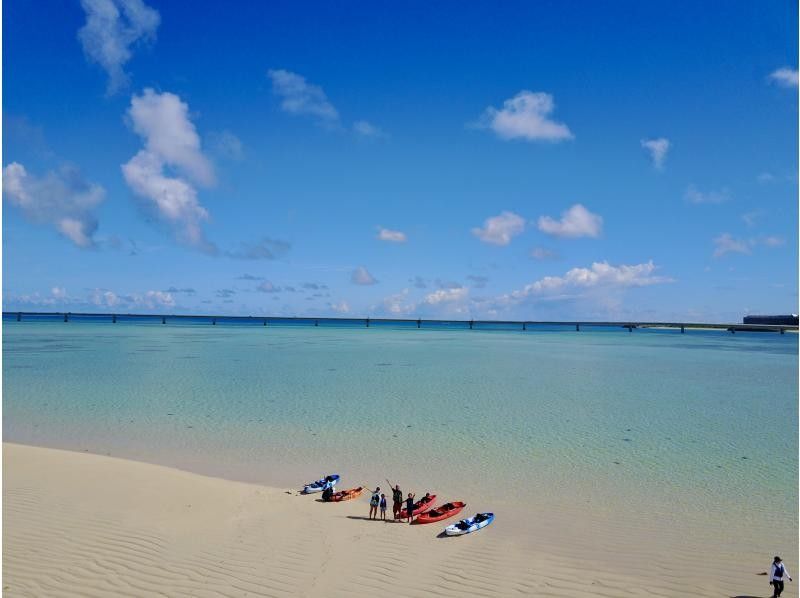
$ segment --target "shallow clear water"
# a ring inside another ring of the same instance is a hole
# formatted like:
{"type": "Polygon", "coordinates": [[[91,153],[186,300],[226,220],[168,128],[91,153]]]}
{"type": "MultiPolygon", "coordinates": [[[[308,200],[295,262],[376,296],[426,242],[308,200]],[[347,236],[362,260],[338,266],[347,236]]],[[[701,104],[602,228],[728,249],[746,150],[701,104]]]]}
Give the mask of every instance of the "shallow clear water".
{"type": "Polygon", "coordinates": [[[342,473],[345,485],[374,484],[387,476],[420,490],[439,487],[499,505],[592,503],[598,511],[680,521],[733,520],[738,531],[769,527],[778,516],[797,522],[797,335],[666,330],[546,332],[235,326],[199,324],[172,325],[94,322],[20,322],[4,321],[3,424],[5,440],[135,458],[238,479],[293,486],[327,472],[342,473]]]}

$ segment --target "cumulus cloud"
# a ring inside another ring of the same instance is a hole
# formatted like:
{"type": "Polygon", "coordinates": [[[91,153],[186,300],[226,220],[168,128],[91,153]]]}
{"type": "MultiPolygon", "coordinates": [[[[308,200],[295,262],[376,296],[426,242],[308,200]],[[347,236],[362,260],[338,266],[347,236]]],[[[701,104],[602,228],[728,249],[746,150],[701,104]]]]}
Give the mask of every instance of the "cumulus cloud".
{"type": "Polygon", "coordinates": [[[668,152],[671,146],[671,144],[669,140],[665,138],[656,138],[652,139],[641,139],[641,145],[648,153],[654,167],[658,170],[662,170],[668,152]]]}
{"type": "Polygon", "coordinates": [[[776,236],[767,236],[760,240],[765,245],[769,247],[777,247],[782,246],[786,244],[786,239],[782,237],[776,236]]]}
{"type": "Polygon", "coordinates": [[[516,291],[500,298],[505,300],[518,301],[531,297],[542,297],[584,292],[593,289],[609,290],[636,287],[641,287],[672,282],[671,278],[655,275],[657,268],[651,260],[643,264],[614,266],[605,261],[593,263],[589,268],[576,267],[569,270],[562,276],[547,276],[537,280],[516,291]]]}
{"type": "Polygon", "coordinates": [[[158,93],[148,88],[139,96],[133,96],[128,113],[134,131],[143,138],[145,145],[130,161],[122,165],[123,176],[134,193],[147,200],[161,218],[174,227],[183,242],[210,252],[216,250],[205,238],[200,224],[210,218],[207,210],[199,203],[195,184],[208,186],[214,183],[215,178],[212,165],[202,152],[200,138],[188,115],[188,106],[176,95],[168,92],[158,93]],[[181,176],[172,176],[165,173],[165,167],[175,168],[181,176]]]}
{"type": "Polygon", "coordinates": [[[243,241],[237,249],[225,252],[227,256],[235,259],[252,260],[273,260],[278,258],[285,254],[291,247],[290,243],[286,241],[278,239],[273,239],[269,237],[264,237],[258,241],[253,243],[243,241]]]}
{"type": "Polygon", "coordinates": [[[524,231],[525,225],[525,221],[521,216],[509,211],[504,211],[497,216],[491,217],[485,220],[483,227],[474,227],[471,232],[482,241],[488,243],[503,246],[508,245],[513,237],[518,235],[524,231]]]}
{"type": "Polygon", "coordinates": [[[362,285],[372,285],[378,282],[370,273],[364,266],[359,266],[355,269],[354,269],[351,275],[351,282],[355,284],[362,285]]]}
{"type": "Polygon", "coordinates": [[[726,202],[730,199],[729,193],[726,188],[719,191],[711,191],[703,192],[697,189],[694,185],[690,185],[687,189],[685,196],[685,199],[691,203],[700,204],[718,204],[726,202]]]}
{"type": "Polygon", "coordinates": [[[434,306],[444,303],[450,303],[463,301],[468,295],[469,290],[465,287],[460,287],[458,288],[453,288],[439,289],[426,295],[421,302],[424,305],[434,306]]]}
{"type": "Polygon", "coordinates": [[[286,112],[297,115],[308,115],[314,117],[321,123],[329,126],[339,124],[339,115],[337,110],[329,101],[321,87],[308,83],[304,77],[296,73],[281,69],[271,69],[267,73],[272,82],[273,92],[281,98],[281,108],[286,112]]]}
{"type": "Polygon", "coordinates": [[[790,67],[782,67],[772,72],[769,76],[771,82],[782,87],[790,88],[794,88],[798,87],[799,76],[798,75],[798,70],[790,67]]]}
{"type": "Polygon", "coordinates": [[[581,204],[575,204],[563,213],[560,220],[556,220],[548,216],[541,216],[538,220],[538,229],[547,234],[559,237],[573,238],[586,237],[598,238],[602,232],[603,220],[601,216],[592,213],[581,204]]]}
{"type": "Polygon", "coordinates": [[[64,165],[56,172],[51,171],[41,178],[28,173],[24,166],[15,161],[3,168],[3,193],[8,202],[21,210],[24,216],[35,223],[51,225],[78,247],[86,248],[96,245],[93,236],[98,226],[95,210],[105,198],[106,193],[102,186],[87,181],[74,166],[64,165]]]}
{"type": "Polygon", "coordinates": [[[416,306],[413,302],[409,300],[409,290],[404,288],[401,292],[390,295],[382,299],[381,305],[379,309],[382,312],[394,317],[407,316],[414,312],[416,306]]]}
{"type": "Polygon", "coordinates": [[[86,15],[86,23],[77,33],[86,57],[92,62],[99,64],[107,73],[109,78],[106,92],[110,95],[127,86],[129,78],[123,67],[132,57],[132,47],[139,42],[154,40],[160,21],[160,13],[140,0],[81,0],[81,4],[86,15]]]}
{"type": "Polygon", "coordinates": [[[550,120],[550,116],[554,109],[553,96],[547,93],[524,90],[513,97],[504,101],[502,109],[488,107],[475,127],[492,129],[501,139],[515,139],[519,138],[531,141],[559,141],[572,139],[573,135],[566,125],[550,120]]]}
{"type": "Polygon", "coordinates": [[[392,230],[384,228],[379,226],[378,231],[377,238],[382,241],[397,243],[405,243],[407,240],[406,234],[400,231],[392,230]]]}
{"type": "Polygon", "coordinates": [[[329,303],[328,306],[331,311],[338,314],[346,314],[350,312],[350,307],[346,301],[341,301],[337,303],[329,303]]]}

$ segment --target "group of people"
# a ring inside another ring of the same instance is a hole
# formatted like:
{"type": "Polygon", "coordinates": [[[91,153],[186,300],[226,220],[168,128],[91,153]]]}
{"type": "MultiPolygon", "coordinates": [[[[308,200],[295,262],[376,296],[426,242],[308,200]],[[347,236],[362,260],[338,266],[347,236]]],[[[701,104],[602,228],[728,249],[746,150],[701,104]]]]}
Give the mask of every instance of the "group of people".
{"type": "MultiPolygon", "coordinates": [[[[406,505],[406,518],[409,524],[412,521],[416,494],[409,492],[404,500],[402,489],[401,491],[399,484],[395,484],[392,490],[393,516],[394,519],[399,519],[403,509],[403,501],[406,505]]],[[[387,500],[386,494],[381,493],[381,487],[376,487],[371,496],[370,503],[369,519],[378,519],[378,511],[380,508],[380,519],[386,522],[387,500]]],[[[391,482],[387,479],[390,489],[392,486],[391,482]]]]}

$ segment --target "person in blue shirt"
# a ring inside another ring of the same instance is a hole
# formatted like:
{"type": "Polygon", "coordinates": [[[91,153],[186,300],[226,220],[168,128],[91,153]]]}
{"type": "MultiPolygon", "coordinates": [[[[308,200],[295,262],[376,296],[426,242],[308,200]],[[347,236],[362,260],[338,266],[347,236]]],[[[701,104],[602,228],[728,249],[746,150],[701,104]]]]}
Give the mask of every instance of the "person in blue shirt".
{"type": "Polygon", "coordinates": [[[380,497],[380,504],[379,502],[381,519],[386,523],[386,518],[387,502],[385,494],[381,494],[380,497]]]}

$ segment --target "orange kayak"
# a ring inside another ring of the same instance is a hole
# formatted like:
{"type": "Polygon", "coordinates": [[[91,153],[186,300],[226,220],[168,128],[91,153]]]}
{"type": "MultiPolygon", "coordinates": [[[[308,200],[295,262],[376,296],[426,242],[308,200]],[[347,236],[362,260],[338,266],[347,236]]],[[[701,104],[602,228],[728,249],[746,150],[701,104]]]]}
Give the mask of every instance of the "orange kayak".
{"type": "MultiPolygon", "coordinates": [[[[436,498],[435,494],[422,498],[413,505],[412,516],[418,515],[427,511],[433,507],[436,498]]],[[[408,509],[404,508],[394,518],[404,519],[408,517],[407,510],[408,509]]]]}
{"type": "Polygon", "coordinates": [[[330,502],[339,502],[354,499],[358,497],[363,491],[363,487],[359,487],[336,492],[331,496],[330,502]]]}
{"type": "Polygon", "coordinates": [[[466,503],[458,501],[460,502],[455,502],[447,503],[436,508],[421,514],[414,520],[414,523],[421,524],[430,523],[449,518],[461,512],[466,505],[466,503]]]}

